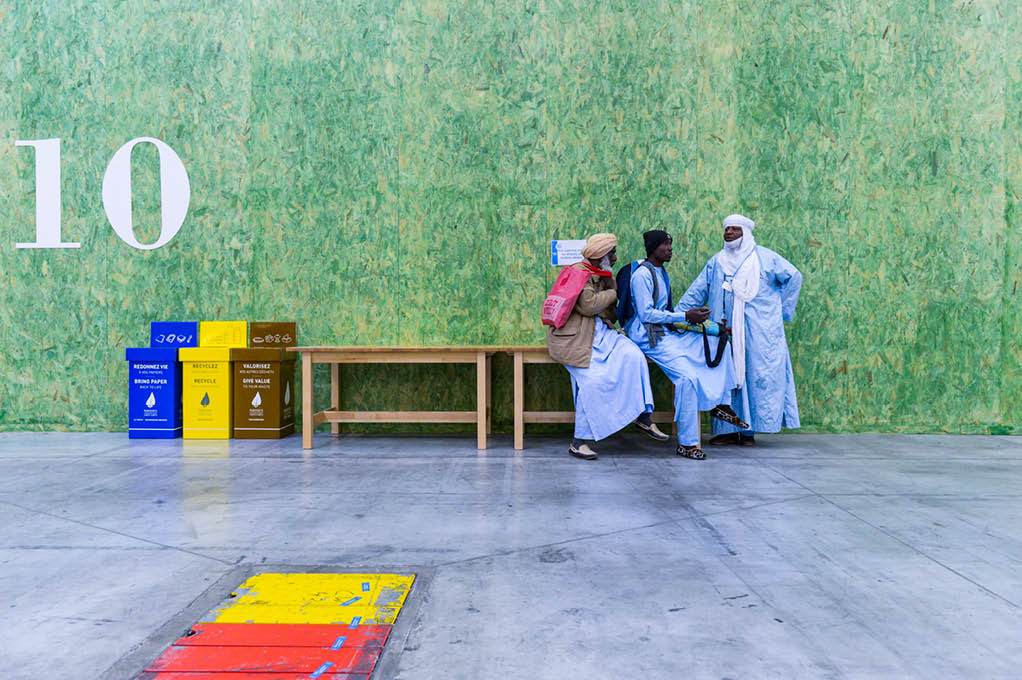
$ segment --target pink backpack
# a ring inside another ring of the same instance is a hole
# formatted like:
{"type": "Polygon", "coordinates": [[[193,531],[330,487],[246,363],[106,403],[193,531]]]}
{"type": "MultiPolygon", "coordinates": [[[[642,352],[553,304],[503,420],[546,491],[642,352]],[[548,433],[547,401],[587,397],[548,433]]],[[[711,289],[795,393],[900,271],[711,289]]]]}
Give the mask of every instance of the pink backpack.
{"type": "Polygon", "coordinates": [[[542,311],[542,324],[559,328],[565,324],[571,313],[579,296],[585,285],[591,273],[587,271],[569,265],[564,267],[559,274],[549,294],[543,304],[542,311]]]}

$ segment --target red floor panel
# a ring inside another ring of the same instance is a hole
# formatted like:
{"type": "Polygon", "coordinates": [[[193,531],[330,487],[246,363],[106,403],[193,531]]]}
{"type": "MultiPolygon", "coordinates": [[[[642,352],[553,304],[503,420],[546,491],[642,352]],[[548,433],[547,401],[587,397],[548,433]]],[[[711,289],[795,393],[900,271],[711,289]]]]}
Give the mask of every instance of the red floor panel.
{"type": "MultiPolygon", "coordinates": [[[[309,680],[310,673],[210,673],[206,672],[190,673],[176,673],[157,673],[153,675],[142,675],[143,680],[309,680]]],[[[369,680],[369,676],[364,673],[323,673],[318,680],[369,680]]]]}
{"type": "Polygon", "coordinates": [[[314,647],[331,649],[352,648],[378,648],[384,646],[392,627],[388,625],[372,625],[360,626],[355,629],[342,625],[286,624],[232,624],[198,623],[192,626],[193,633],[179,639],[173,644],[179,646],[238,646],[261,647],[314,647]]]}
{"type": "Polygon", "coordinates": [[[344,648],[336,650],[319,648],[299,647],[173,646],[168,649],[145,670],[150,672],[171,671],[195,672],[242,671],[258,674],[275,673],[320,674],[355,673],[371,673],[382,648],[344,648]]]}

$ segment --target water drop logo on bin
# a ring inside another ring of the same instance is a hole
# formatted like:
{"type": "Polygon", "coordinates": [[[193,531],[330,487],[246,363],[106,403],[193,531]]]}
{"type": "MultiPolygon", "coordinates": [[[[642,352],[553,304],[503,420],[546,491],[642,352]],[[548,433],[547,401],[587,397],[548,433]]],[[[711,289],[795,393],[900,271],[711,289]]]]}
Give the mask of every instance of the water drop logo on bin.
{"type": "Polygon", "coordinates": [[[202,406],[209,406],[210,402],[210,398],[208,393],[209,392],[205,393],[203,398],[200,402],[202,406]]]}
{"type": "Polygon", "coordinates": [[[290,405],[291,398],[290,383],[289,381],[286,385],[286,388],[284,398],[284,405],[290,405]]]}
{"type": "Polygon", "coordinates": [[[146,407],[150,409],[154,407],[156,403],[156,399],[154,393],[155,392],[151,392],[147,399],[145,403],[146,407]]]}
{"type": "Polygon", "coordinates": [[[251,403],[253,407],[258,408],[262,403],[261,394],[257,391],[251,403]]]}

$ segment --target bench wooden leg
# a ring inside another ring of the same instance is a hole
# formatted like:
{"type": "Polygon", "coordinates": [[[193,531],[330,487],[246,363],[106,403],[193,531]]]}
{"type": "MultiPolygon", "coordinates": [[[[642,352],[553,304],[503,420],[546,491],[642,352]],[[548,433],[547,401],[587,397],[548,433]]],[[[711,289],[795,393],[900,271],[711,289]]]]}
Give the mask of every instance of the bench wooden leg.
{"type": "Polygon", "coordinates": [[[513,376],[514,404],[513,406],[514,450],[522,450],[524,446],[524,356],[522,352],[515,352],[513,356],[513,376]]]}
{"type": "Polygon", "coordinates": [[[486,407],[487,397],[486,381],[487,375],[487,357],[485,352],[479,352],[476,359],[477,399],[477,450],[485,450],[487,446],[487,411],[486,407]]]}
{"type": "Polygon", "coordinates": [[[487,415],[486,424],[486,431],[487,435],[492,434],[492,355],[488,355],[486,359],[486,411],[487,415]]]}
{"type": "MultiPolygon", "coordinates": [[[[331,405],[330,409],[335,411],[340,410],[340,365],[336,363],[330,364],[331,370],[331,405]]],[[[340,423],[332,422],[330,425],[332,434],[339,435],[340,423]]]]}
{"type": "Polygon", "coordinates": [[[313,445],[314,418],[313,389],[313,367],[312,356],[308,354],[302,354],[302,392],[303,404],[302,408],[303,428],[302,434],[303,442],[303,449],[311,449],[313,445]]]}

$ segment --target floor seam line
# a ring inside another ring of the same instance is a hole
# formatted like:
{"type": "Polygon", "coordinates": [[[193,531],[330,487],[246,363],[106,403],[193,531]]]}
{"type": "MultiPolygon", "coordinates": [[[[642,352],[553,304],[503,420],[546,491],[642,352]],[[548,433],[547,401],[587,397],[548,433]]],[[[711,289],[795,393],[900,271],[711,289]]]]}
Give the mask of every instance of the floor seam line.
{"type": "Polygon", "coordinates": [[[686,519],[711,517],[734,512],[748,510],[752,510],[768,506],[792,502],[814,497],[816,495],[809,493],[795,497],[764,502],[750,506],[746,506],[733,508],[706,513],[699,513],[689,518],[678,518],[678,521],[685,521],[686,519]]]}
{"type": "Polygon", "coordinates": [[[558,546],[625,533],[661,526],[674,523],[674,519],[668,519],[659,522],[597,534],[592,534],[544,544],[534,545],[502,551],[434,564],[434,568],[446,567],[494,557],[501,557],[529,551],[558,546]]]}
{"type": "Polygon", "coordinates": [[[1018,604],[994,591],[923,551],[897,536],[865,519],[825,496],[820,496],[820,498],[878,532],[894,540],[942,568],[979,588],[990,595],[1017,609],[1021,607],[1018,604]]]}
{"type": "Polygon", "coordinates": [[[83,458],[93,458],[93,457],[107,454],[112,453],[121,449],[125,449],[130,447],[130,443],[126,443],[120,444],[109,449],[104,449],[104,450],[83,456],[83,458]]]}
{"type": "Polygon", "coordinates": [[[976,587],[991,596],[1007,604],[1016,609],[1020,608],[1019,604],[1012,601],[937,559],[920,549],[888,531],[857,515],[830,498],[793,479],[779,470],[770,466],[765,466],[773,471],[805,489],[822,500],[876,531],[899,543],[912,551],[976,587]]]}
{"type": "Polygon", "coordinates": [[[435,564],[436,568],[461,564],[481,559],[511,555],[517,553],[563,545],[651,528],[693,520],[728,513],[805,499],[813,496],[815,494],[808,494],[794,498],[782,499],[748,507],[734,508],[708,513],[699,513],[683,518],[671,518],[657,522],[603,533],[577,537],[561,541],[518,548],[435,564]]]}
{"type": "Polygon", "coordinates": [[[231,562],[176,546],[169,545],[141,537],[135,536],[122,532],[67,517],[62,517],[53,513],[25,506],[1,499],[0,503],[60,520],[76,524],[141,542],[146,543],[166,549],[177,551],[223,564],[233,566],[231,562]]]}

